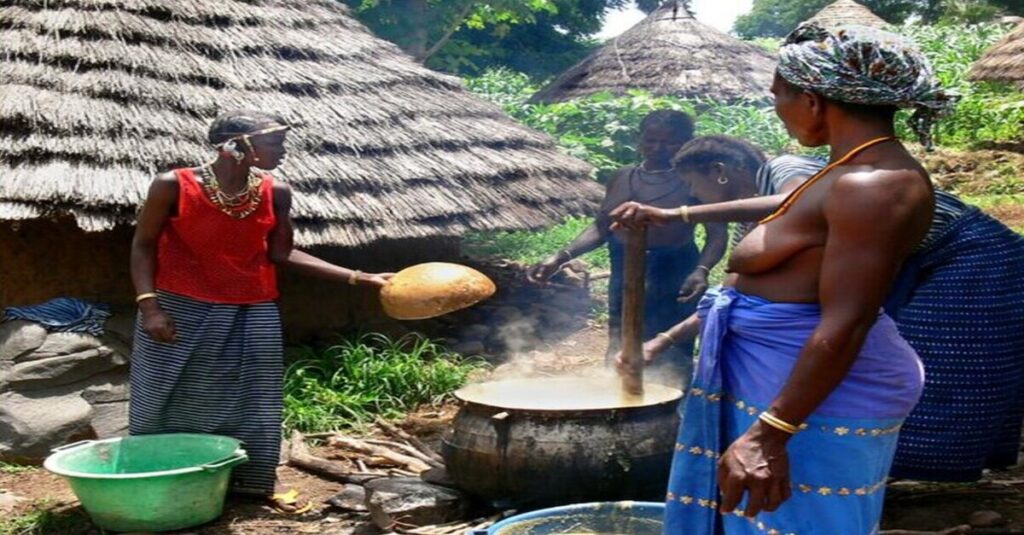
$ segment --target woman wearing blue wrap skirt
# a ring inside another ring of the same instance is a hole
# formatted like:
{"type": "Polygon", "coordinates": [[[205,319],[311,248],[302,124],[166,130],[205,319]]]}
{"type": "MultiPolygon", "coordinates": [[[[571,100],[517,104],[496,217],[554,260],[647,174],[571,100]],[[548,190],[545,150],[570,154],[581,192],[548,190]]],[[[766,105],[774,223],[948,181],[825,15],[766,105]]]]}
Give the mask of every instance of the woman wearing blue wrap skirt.
{"type": "MultiPolygon", "coordinates": [[[[933,121],[954,102],[939,87],[923,54],[899,35],[853,25],[830,31],[816,24],[805,24],[792,33],[781,48],[773,87],[776,111],[792,136],[805,146],[829,146],[831,164],[806,181],[774,209],[764,200],[765,218],[739,243],[730,260],[730,288],[706,293],[700,312],[702,334],[700,361],[686,402],[666,498],[665,533],[702,535],[772,533],[868,535],[879,531],[885,483],[897,447],[897,433],[923,390],[923,368],[915,352],[899,334],[894,321],[880,310],[901,267],[928,233],[936,203],[927,173],[895,136],[894,118],[898,107],[915,108],[912,127],[927,146],[933,121]]],[[[674,216],[692,220],[701,209],[651,210],[629,202],[611,213],[619,225],[631,227],[674,216]]]]}
{"type": "MultiPolygon", "coordinates": [[[[1021,441],[1021,424],[1024,417],[1024,237],[948,192],[936,191],[936,207],[930,232],[904,265],[884,308],[895,321],[900,333],[918,353],[925,366],[925,386],[921,399],[902,427],[891,473],[894,477],[936,481],[973,481],[979,479],[984,468],[1000,468],[1016,464],[1021,441]]],[[[826,165],[817,158],[785,155],[770,160],[758,173],[759,198],[743,204],[752,205],[777,202],[826,165]]],[[[743,220],[742,204],[703,206],[694,216],[695,221],[743,220]]],[[[655,359],[662,342],[653,338],[645,346],[650,359],[655,359]]],[[[669,330],[679,340],[695,334],[696,328],[669,330]]]]}

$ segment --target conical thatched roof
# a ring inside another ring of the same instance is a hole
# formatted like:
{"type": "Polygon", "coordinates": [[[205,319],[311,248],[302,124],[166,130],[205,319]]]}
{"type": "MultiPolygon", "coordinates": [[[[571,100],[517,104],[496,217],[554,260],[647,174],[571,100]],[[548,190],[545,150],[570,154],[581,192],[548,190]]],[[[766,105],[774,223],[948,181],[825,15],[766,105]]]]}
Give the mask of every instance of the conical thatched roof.
{"type": "Polygon", "coordinates": [[[885,20],[876,15],[868,8],[853,0],[839,0],[823,8],[823,9],[805,22],[815,22],[825,28],[833,28],[840,25],[853,24],[878,28],[882,28],[888,24],[885,20]]]}
{"type": "Polygon", "coordinates": [[[1024,82],[1024,23],[1021,23],[1012,31],[985,53],[971,68],[970,75],[972,79],[980,80],[1009,81],[1024,82]]]}
{"type": "Polygon", "coordinates": [[[198,164],[213,156],[204,139],[209,120],[222,110],[244,106],[278,112],[295,125],[288,160],[278,174],[295,188],[294,209],[300,245],[362,245],[378,239],[461,235],[467,229],[533,228],[593,206],[601,194],[584,163],[560,153],[550,138],[511,121],[499,108],[468,93],[457,80],[423,68],[352,19],[339,1],[325,0],[0,0],[0,219],[28,219],[71,212],[85,230],[100,230],[131,220],[153,174],[178,166],[198,164]]]}
{"type": "Polygon", "coordinates": [[[657,95],[673,95],[683,97],[706,97],[724,101],[747,97],[758,98],[768,96],[776,60],[761,48],[741,41],[697,21],[682,3],[667,2],[631,29],[610,41],[564,73],[532,97],[533,102],[559,102],[607,90],[619,95],[630,89],[643,89],[657,95]]]}

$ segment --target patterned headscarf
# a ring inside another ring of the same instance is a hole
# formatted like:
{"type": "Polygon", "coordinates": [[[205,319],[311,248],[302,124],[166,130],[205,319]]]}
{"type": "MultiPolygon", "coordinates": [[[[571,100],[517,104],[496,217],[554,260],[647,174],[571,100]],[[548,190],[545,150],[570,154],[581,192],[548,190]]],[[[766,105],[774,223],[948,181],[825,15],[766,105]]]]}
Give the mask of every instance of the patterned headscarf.
{"type": "Polygon", "coordinates": [[[896,34],[868,27],[852,25],[838,27],[833,34],[816,23],[807,23],[790,33],[780,51],[778,73],[786,80],[797,87],[817,93],[831,100],[862,105],[891,106],[916,109],[910,121],[910,126],[930,151],[932,146],[932,128],[935,122],[955,105],[957,96],[943,91],[933,74],[930,63],[912,42],[896,34]]]}

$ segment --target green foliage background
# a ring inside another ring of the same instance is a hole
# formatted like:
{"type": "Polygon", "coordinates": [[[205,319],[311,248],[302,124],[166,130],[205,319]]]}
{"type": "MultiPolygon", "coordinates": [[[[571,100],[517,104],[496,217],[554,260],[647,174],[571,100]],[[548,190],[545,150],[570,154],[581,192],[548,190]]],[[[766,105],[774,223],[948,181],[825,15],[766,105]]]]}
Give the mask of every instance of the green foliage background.
{"type": "MultiPolygon", "coordinates": [[[[597,179],[602,180],[615,170],[638,160],[635,147],[639,124],[644,115],[656,109],[672,109],[685,111],[697,117],[697,135],[726,134],[750,140],[770,154],[808,151],[788,138],[770,103],[754,101],[727,105],[710,101],[657,97],[638,91],[619,97],[603,94],[564,103],[537,105],[526,102],[539,86],[529,76],[506,69],[492,69],[479,76],[466,79],[467,86],[476,93],[500,105],[511,115],[527,125],[544,131],[553,136],[564,150],[591,163],[598,169],[597,179]]],[[[972,82],[967,79],[968,68],[990,46],[1009,30],[1009,25],[974,25],[940,24],[936,25],[906,25],[899,30],[915,40],[932,62],[939,80],[962,97],[953,113],[939,123],[936,133],[937,145],[947,148],[969,149],[1024,140],[1024,93],[1010,85],[972,82]]],[[[590,222],[589,218],[569,217],[563,223],[541,232],[526,232],[475,234],[469,237],[467,246],[475,254],[500,256],[526,263],[535,262],[566,244],[590,222]]],[[[1019,193],[1020,170],[1014,170],[993,184],[994,192],[1019,193]]],[[[595,269],[607,269],[607,256],[602,248],[582,258],[595,269]]],[[[898,128],[903,139],[915,141],[904,119],[909,115],[901,112],[898,128]]],[[[780,46],[778,38],[758,38],[755,43],[773,52],[780,46]]],[[[992,206],[1015,200],[987,198],[981,204],[992,206]]]]}
{"type": "MultiPolygon", "coordinates": [[[[633,4],[633,0],[340,0],[352,7],[355,16],[378,35],[395,43],[431,68],[455,74],[476,75],[488,68],[505,67],[543,77],[556,75],[581,59],[598,43],[588,36],[600,32],[605,12],[633,4]]],[[[641,8],[648,2],[636,2],[641,8]]]]}
{"type": "Polygon", "coordinates": [[[627,95],[618,97],[608,93],[597,94],[588,98],[553,104],[530,104],[525,102],[537,88],[526,75],[502,69],[488,71],[480,77],[467,79],[468,88],[501,105],[511,115],[525,124],[552,135],[567,152],[589,162],[598,169],[598,178],[604,180],[615,170],[638,160],[635,144],[641,119],[651,111],[667,109],[687,112],[696,118],[697,130],[701,135],[722,134],[744,138],[773,153],[796,149],[788,138],[783,126],[768,103],[752,101],[725,105],[711,100],[683,99],[667,96],[653,96],[643,91],[630,91],[627,95]]]}
{"type": "MultiPolygon", "coordinates": [[[[1010,25],[985,24],[971,25],[940,24],[936,25],[908,25],[900,29],[902,33],[913,39],[931,60],[937,77],[944,87],[959,94],[961,99],[953,113],[938,124],[936,130],[936,142],[941,146],[957,148],[973,148],[989,144],[1024,140],[1024,93],[1009,84],[970,81],[967,77],[971,65],[993,44],[1010,30],[1010,25]]],[[[903,139],[913,139],[904,121],[898,121],[903,139]]],[[[909,112],[900,112],[904,118],[909,112]]]]}
{"type": "MultiPolygon", "coordinates": [[[[755,0],[749,13],[739,16],[735,22],[733,28],[737,35],[743,38],[766,37],[781,37],[786,35],[804,21],[836,0],[755,0]]],[[[861,4],[869,8],[875,14],[891,23],[900,23],[921,8],[920,0],[858,0],[861,4]]]]}
{"type": "MultiPolygon", "coordinates": [[[[620,98],[606,93],[562,103],[532,105],[526,101],[539,86],[527,75],[504,69],[492,69],[480,76],[466,79],[468,88],[502,106],[506,112],[525,124],[551,134],[567,152],[589,162],[598,169],[598,179],[603,180],[614,170],[637,161],[635,146],[640,121],[649,112],[660,109],[682,110],[696,117],[698,135],[722,134],[740,137],[756,144],[770,154],[808,151],[789,138],[770,103],[754,101],[724,104],[715,101],[658,96],[635,90],[620,98]]],[[[953,113],[938,124],[936,132],[936,143],[944,147],[969,148],[1024,139],[1024,93],[1008,84],[970,82],[967,77],[970,66],[990,46],[1009,31],[1010,26],[992,24],[964,26],[944,24],[936,26],[906,25],[899,30],[916,41],[932,62],[937,76],[944,86],[960,94],[961,99],[953,113]]],[[[902,112],[897,125],[904,140],[916,141],[906,124],[907,112],[902,112]]],[[[778,46],[778,40],[760,39],[757,44],[770,49],[778,46]]]]}
{"type": "MultiPolygon", "coordinates": [[[[913,16],[927,24],[939,22],[958,24],[988,22],[1002,14],[1011,15],[1024,15],[1024,2],[1017,0],[857,0],[881,18],[892,24],[901,24],[913,16]]],[[[738,17],[733,26],[734,33],[745,39],[760,37],[781,37],[786,35],[800,24],[835,0],[754,0],[751,11],[738,17]]]]}

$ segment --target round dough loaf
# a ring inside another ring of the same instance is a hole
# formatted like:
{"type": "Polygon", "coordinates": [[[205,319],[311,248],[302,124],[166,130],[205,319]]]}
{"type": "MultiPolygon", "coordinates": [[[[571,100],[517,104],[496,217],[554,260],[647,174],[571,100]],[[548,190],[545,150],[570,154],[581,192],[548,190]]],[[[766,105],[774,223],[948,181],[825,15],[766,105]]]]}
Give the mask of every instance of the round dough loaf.
{"type": "Polygon", "coordinates": [[[380,297],[385,314],[393,318],[403,320],[414,320],[432,318],[453,312],[473,305],[493,295],[497,287],[488,277],[476,270],[459,264],[433,262],[412,266],[397,273],[381,290],[380,297]]]}

